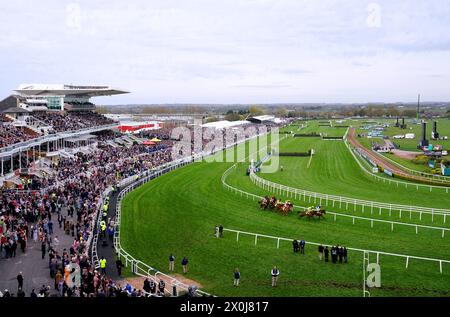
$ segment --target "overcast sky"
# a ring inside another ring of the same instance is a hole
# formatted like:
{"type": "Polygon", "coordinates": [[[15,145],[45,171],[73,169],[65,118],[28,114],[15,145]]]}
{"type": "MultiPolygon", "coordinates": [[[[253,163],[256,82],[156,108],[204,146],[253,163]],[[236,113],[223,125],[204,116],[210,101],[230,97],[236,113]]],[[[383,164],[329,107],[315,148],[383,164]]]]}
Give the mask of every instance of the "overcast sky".
{"type": "Polygon", "coordinates": [[[131,103],[238,103],[415,101],[419,92],[428,101],[450,101],[450,0],[408,1],[320,0],[161,0],[157,1],[141,0],[86,0],[73,1],[51,0],[0,1],[0,100],[22,83],[106,84],[131,91],[129,95],[97,99],[93,102],[110,104],[131,103]]]}

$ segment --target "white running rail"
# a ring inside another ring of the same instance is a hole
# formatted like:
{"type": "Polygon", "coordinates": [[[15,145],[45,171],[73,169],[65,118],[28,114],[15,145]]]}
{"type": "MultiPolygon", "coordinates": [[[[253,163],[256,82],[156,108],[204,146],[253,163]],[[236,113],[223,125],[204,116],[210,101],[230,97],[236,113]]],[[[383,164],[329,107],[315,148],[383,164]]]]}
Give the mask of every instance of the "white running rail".
{"type": "MultiPolygon", "coordinates": [[[[136,179],[133,178],[129,179],[130,183],[119,192],[116,210],[116,216],[114,238],[114,247],[117,254],[125,259],[125,265],[127,268],[130,264],[132,273],[151,279],[157,283],[162,277],[165,280],[166,284],[165,292],[171,294],[175,293],[174,291],[170,292],[167,288],[169,287],[188,291],[189,286],[182,282],[166,274],[135,258],[131,255],[121,246],[120,237],[121,209],[121,203],[124,196],[137,188],[153,179],[173,170],[199,160],[207,156],[213,155],[220,151],[223,151],[234,146],[245,142],[251,139],[262,136],[259,134],[252,137],[243,139],[233,144],[217,150],[212,153],[202,153],[165,164],[151,171],[147,171],[143,173],[136,179]]],[[[197,290],[196,292],[203,296],[213,296],[203,291],[197,290]]]]}
{"type": "MultiPolygon", "coordinates": [[[[409,260],[414,259],[424,261],[435,262],[439,264],[439,270],[442,275],[443,271],[443,263],[450,264],[450,260],[439,259],[433,258],[423,257],[408,255],[371,250],[361,249],[357,248],[347,247],[347,249],[352,251],[372,253],[377,255],[377,263],[379,263],[380,254],[381,255],[404,258],[406,261],[405,268],[407,269],[409,265],[409,260]]],[[[267,238],[277,240],[277,249],[280,245],[280,241],[287,241],[291,242],[295,239],[292,239],[272,236],[258,233],[254,233],[232,229],[224,228],[223,231],[231,232],[236,233],[236,240],[238,243],[240,235],[249,235],[255,237],[255,244],[256,246],[259,237],[263,238],[267,238]]],[[[322,245],[326,245],[328,244],[306,241],[304,242],[308,244],[317,246],[322,245]]]]}
{"type": "Polygon", "coordinates": [[[417,183],[407,182],[388,179],[379,176],[367,170],[361,163],[354,152],[357,150],[352,150],[351,146],[348,143],[346,139],[345,138],[344,143],[351,154],[357,163],[360,167],[365,173],[379,181],[388,182],[389,184],[393,183],[398,185],[397,186],[398,188],[400,184],[405,186],[405,188],[411,187],[415,187],[417,191],[419,187],[428,188],[430,192],[434,189],[442,190],[449,194],[449,187],[443,186],[437,186],[417,183]]]}
{"type": "MultiPolygon", "coordinates": [[[[352,218],[352,223],[355,224],[357,219],[359,220],[368,221],[371,223],[371,228],[373,228],[374,222],[385,223],[391,225],[391,231],[394,232],[394,225],[406,226],[415,228],[415,233],[418,234],[419,232],[419,228],[441,231],[441,237],[444,238],[445,236],[445,232],[450,231],[450,228],[439,227],[423,225],[401,222],[385,220],[363,217],[333,212],[326,210],[327,214],[330,214],[334,216],[334,222],[339,217],[352,218]]],[[[224,187],[236,193],[241,195],[242,198],[244,196],[248,199],[252,198],[253,200],[258,199],[262,199],[263,196],[253,194],[236,188],[226,183],[226,179],[229,174],[236,166],[234,165],[226,171],[223,175],[221,180],[224,187]]],[[[308,208],[302,206],[294,205],[294,207],[300,209],[304,210],[308,208]]]]}
{"type": "Polygon", "coordinates": [[[372,150],[372,152],[384,159],[386,159],[400,168],[408,171],[409,172],[413,174],[417,174],[419,176],[425,177],[436,180],[442,181],[442,183],[446,184],[450,183],[450,178],[447,176],[440,175],[423,172],[409,168],[399,163],[392,159],[387,156],[382,155],[382,154],[372,150]]]}
{"type": "Polygon", "coordinates": [[[313,201],[320,204],[324,203],[328,207],[330,202],[334,208],[335,204],[339,204],[340,209],[344,203],[346,209],[348,210],[349,205],[353,205],[355,212],[358,205],[364,211],[365,207],[372,212],[377,208],[381,214],[382,209],[391,212],[394,210],[398,211],[401,218],[402,212],[419,213],[421,220],[422,218],[422,214],[430,214],[434,222],[434,215],[440,215],[444,217],[444,224],[447,216],[450,215],[450,209],[444,209],[407,205],[394,204],[363,200],[346,197],[320,193],[294,188],[269,181],[260,177],[253,173],[249,176],[254,184],[266,190],[270,190],[276,193],[282,194],[284,193],[288,196],[305,200],[309,197],[309,202],[313,201]]]}

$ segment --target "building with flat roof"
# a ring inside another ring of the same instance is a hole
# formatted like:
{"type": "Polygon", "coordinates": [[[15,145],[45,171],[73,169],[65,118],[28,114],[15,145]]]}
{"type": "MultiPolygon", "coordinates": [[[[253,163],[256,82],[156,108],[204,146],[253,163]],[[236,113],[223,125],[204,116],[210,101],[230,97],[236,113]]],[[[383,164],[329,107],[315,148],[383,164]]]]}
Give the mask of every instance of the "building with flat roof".
{"type": "Polygon", "coordinates": [[[127,91],[114,88],[110,86],[82,86],[59,84],[23,84],[13,91],[20,97],[19,102],[19,106],[31,111],[43,111],[54,110],[61,111],[65,110],[70,111],[87,111],[95,109],[95,105],[89,101],[91,97],[108,96],[130,93],[127,91]]]}

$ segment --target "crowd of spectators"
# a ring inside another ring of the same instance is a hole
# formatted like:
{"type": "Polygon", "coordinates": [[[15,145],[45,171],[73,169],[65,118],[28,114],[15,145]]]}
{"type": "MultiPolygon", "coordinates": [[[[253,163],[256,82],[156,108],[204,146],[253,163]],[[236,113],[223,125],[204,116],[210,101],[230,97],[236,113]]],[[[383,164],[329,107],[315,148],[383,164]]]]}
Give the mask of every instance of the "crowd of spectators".
{"type": "Polygon", "coordinates": [[[62,132],[73,131],[82,129],[86,128],[90,128],[114,123],[114,120],[109,119],[102,115],[91,111],[79,111],[75,112],[69,112],[61,113],[45,112],[41,113],[37,112],[33,113],[33,116],[43,122],[49,126],[51,126],[54,132],[62,132]]]}
{"type": "Polygon", "coordinates": [[[26,141],[36,137],[35,136],[35,135],[24,132],[26,131],[21,127],[17,127],[8,122],[4,122],[0,121],[0,148],[1,148],[17,143],[26,141]]]}
{"type": "MultiPolygon", "coordinates": [[[[0,248],[2,258],[16,257],[18,246],[23,253],[27,252],[27,245],[30,240],[41,244],[42,257],[48,259],[50,277],[55,279],[55,292],[45,285],[39,290],[34,290],[30,296],[48,296],[52,293],[63,297],[92,296],[143,296],[142,292],[129,286],[122,287],[105,275],[95,271],[87,253],[89,239],[92,234],[94,220],[102,194],[107,187],[115,184],[122,179],[170,161],[171,157],[170,148],[165,148],[155,151],[144,145],[133,145],[131,148],[104,146],[88,154],[79,153],[73,158],[61,158],[58,163],[54,163],[52,167],[55,172],[53,185],[37,191],[2,191],[0,197],[0,248]],[[65,248],[59,245],[59,239],[53,234],[56,219],[58,224],[73,241],[72,245],[65,248]]],[[[18,295],[23,293],[19,290],[18,295]]]]}
{"type": "MultiPolygon", "coordinates": [[[[89,245],[97,212],[101,208],[102,194],[109,186],[113,186],[121,180],[172,161],[172,151],[169,131],[165,130],[142,135],[144,137],[157,137],[163,141],[153,146],[135,144],[129,147],[122,146],[116,147],[108,145],[106,141],[113,140],[117,135],[113,133],[101,134],[98,148],[89,153],[78,153],[72,158],[61,158],[50,166],[54,171],[51,181],[42,183],[38,191],[0,191],[0,251],[3,258],[16,257],[18,247],[22,253],[27,252],[27,244],[31,240],[41,245],[42,258],[48,261],[49,275],[55,281],[53,292],[49,286],[43,285],[41,289],[32,291],[31,296],[50,296],[51,292],[57,296],[70,297],[117,296],[143,296],[142,292],[134,289],[129,285],[122,287],[103,273],[95,270],[88,255],[89,245]],[[57,224],[72,241],[71,245],[60,245],[58,237],[54,233],[54,229],[57,224]]],[[[63,119],[64,124],[56,123],[57,128],[67,130],[73,126],[71,120],[63,119]]],[[[83,117],[79,112],[74,116],[83,117]]],[[[91,119],[99,115],[89,115],[91,119]]],[[[203,144],[210,141],[203,139],[203,144]]],[[[98,122],[108,123],[102,119],[98,122]]],[[[115,220],[108,219],[109,224],[115,220]]],[[[18,293],[23,294],[21,288],[18,293]]]]}
{"type": "MultiPolygon", "coordinates": [[[[90,128],[114,123],[114,121],[105,117],[100,114],[90,111],[81,111],[79,112],[67,112],[63,113],[45,112],[34,112],[32,116],[51,127],[49,133],[64,132],[78,130],[86,128],[90,128]]],[[[4,115],[0,115],[0,148],[8,146],[13,144],[23,142],[35,138],[37,134],[27,133],[23,127],[17,127],[11,124],[10,120],[4,115]]]]}

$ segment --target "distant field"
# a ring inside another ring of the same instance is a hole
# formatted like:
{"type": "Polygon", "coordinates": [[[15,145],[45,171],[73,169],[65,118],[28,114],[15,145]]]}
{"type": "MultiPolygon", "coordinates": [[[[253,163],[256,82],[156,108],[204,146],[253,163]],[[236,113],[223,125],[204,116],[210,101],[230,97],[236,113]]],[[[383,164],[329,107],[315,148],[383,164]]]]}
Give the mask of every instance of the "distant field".
{"type": "MultiPolygon", "coordinates": [[[[171,172],[143,186],[126,196],[123,202],[121,236],[124,248],[136,257],[163,271],[166,271],[168,254],[173,253],[177,256],[176,272],[181,273],[180,259],[186,255],[190,261],[190,272],[185,276],[200,283],[205,291],[224,296],[362,296],[362,253],[350,251],[348,264],[319,263],[315,246],[307,246],[306,255],[294,255],[290,243],[282,242],[277,250],[275,240],[259,238],[255,247],[253,237],[241,236],[238,243],[235,236],[227,232],[222,240],[213,237],[214,226],[220,224],[227,228],[289,238],[301,238],[310,241],[389,252],[446,259],[450,259],[448,248],[450,234],[441,239],[439,231],[422,230],[416,235],[413,228],[397,227],[392,233],[389,225],[377,224],[371,229],[369,222],[358,221],[353,225],[351,219],[340,218],[335,223],[330,216],[321,221],[310,221],[298,218],[295,213],[287,216],[260,210],[256,201],[227,191],[221,183],[221,176],[234,164],[201,162],[171,172]],[[270,285],[270,268],[276,264],[281,270],[279,287],[273,289],[270,285]],[[242,274],[241,287],[232,287],[232,273],[237,266],[242,274]]],[[[442,192],[400,188],[375,181],[364,174],[349,153],[342,141],[323,141],[318,138],[298,138],[288,137],[281,142],[280,151],[306,151],[313,148],[316,153],[307,169],[308,157],[282,157],[281,162],[285,171],[258,176],[283,184],[330,194],[336,194],[379,201],[444,208],[448,207],[449,195],[442,192]]],[[[382,256],[382,288],[371,291],[373,296],[450,296],[450,265],[444,265],[444,271],[441,275],[437,264],[415,261],[411,261],[407,271],[403,259],[382,256]]],[[[239,163],[226,179],[227,184],[253,194],[261,195],[272,194],[254,185],[245,174],[248,163],[239,163]]],[[[420,221],[416,214],[410,219],[399,219],[397,215],[382,215],[365,213],[364,217],[448,227],[438,216],[433,220],[426,214],[420,221]]],[[[318,126],[317,122],[310,122],[302,133],[321,132],[334,128],[318,126]]],[[[361,216],[361,212],[335,207],[333,211],[361,216]]],[[[294,200],[295,204],[306,206],[311,204],[294,200]]],[[[346,132],[344,130],[331,132],[337,136],[346,132]]],[[[285,128],[288,132],[298,125],[285,128]]]]}
{"type": "MultiPolygon", "coordinates": [[[[398,145],[400,150],[417,152],[417,154],[423,153],[417,149],[417,147],[420,141],[422,132],[420,124],[413,124],[411,120],[404,120],[407,125],[407,129],[402,129],[394,127],[396,120],[392,119],[393,120],[377,120],[380,122],[386,122],[392,125],[383,132],[383,134],[388,136],[394,144],[398,145]],[[415,139],[393,139],[393,136],[406,134],[407,133],[415,133],[415,139]]],[[[403,165],[408,168],[424,172],[429,172],[432,170],[426,165],[415,164],[408,160],[394,156],[389,155],[388,157],[403,165]]],[[[450,150],[450,140],[437,140],[435,141],[431,139],[431,134],[433,122],[432,120],[427,120],[427,132],[426,136],[430,143],[442,145],[446,150],[450,150]]],[[[437,129],[441,137],[446,136],[450,137],[450,119],[439,119],[438,121],[437,129]]],[[[383,143],[382,138],[359,138],[358,141],[370,150],[372,142],[383,143]]],[[[357,133],[362,133],[367,134],[366,130],[357,129],[357,133]]],[[[357,126],[361,126],[359,123],[357,126]]]]}

